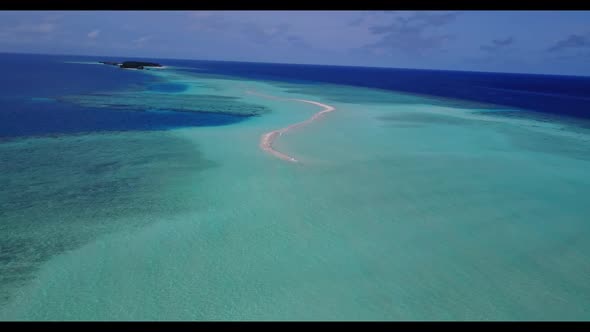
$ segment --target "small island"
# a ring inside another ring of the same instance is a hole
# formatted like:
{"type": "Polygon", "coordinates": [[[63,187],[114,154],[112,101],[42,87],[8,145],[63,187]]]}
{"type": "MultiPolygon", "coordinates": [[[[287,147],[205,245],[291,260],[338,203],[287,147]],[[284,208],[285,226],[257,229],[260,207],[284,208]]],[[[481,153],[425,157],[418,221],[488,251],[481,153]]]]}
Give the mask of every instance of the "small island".
{"type": "Polygon", "coordinates": [[[162,65],[157,63],[148,62],[132,61],[126,61],[121,63],[117,62],[107,61],[99,61],[99,63],[100,63],[108,65],[118,66],[119,68],[128,69],[143,69],[146,67],[162,67],[162,65]]]}

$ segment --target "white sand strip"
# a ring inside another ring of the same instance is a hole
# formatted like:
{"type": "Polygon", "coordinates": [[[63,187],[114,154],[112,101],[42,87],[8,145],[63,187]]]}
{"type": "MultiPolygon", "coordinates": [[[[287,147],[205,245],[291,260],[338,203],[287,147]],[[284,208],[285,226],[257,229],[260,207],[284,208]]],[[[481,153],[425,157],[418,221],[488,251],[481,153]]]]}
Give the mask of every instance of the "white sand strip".
{"type": "Polygon", "coordinates": [[[279,129],[263,134],[260,142],[260,146],[263,150],[268,152],[281,159],[293,162],[298,162],[295,158],[276,150],[272,146],[272,144],[277,137],[290,130],[310,123],[316,120],[324,114],[336,110],[332,106],[313,101],[301,99],[283,98],[258,93],[251,90],[247,90],[246,93],[260,96],[265,98],[288,101],[294,101],[312,104],[324,108],[315,114],[307,120],[279,129]]]}

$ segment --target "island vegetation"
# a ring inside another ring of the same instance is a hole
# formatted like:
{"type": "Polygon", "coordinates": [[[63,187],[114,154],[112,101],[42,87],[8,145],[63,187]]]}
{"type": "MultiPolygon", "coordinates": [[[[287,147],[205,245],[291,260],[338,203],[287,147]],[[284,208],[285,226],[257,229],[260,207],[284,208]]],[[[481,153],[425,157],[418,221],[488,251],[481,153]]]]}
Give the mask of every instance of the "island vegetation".
{"type": "Polygon", "coordinates": [[[117,66],[120,68],[127,69],[143,69],[146,67],[162,67],[162,65],[157,63],[150,62],[132,61],[126,61],[121,63],[117,62],[107,61],[100,61],[98,62],[103,64],[117,66]]]}

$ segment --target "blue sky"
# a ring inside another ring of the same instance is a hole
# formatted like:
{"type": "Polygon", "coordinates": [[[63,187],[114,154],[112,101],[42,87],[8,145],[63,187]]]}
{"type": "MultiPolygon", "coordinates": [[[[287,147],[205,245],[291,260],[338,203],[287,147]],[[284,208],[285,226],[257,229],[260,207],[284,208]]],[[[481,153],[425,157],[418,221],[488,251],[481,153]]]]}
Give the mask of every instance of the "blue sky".
{"type": "Polygon", "coordinates": [[[0,52],[12,52],[130,56],[142,57],[320,64],[462,70],[540,73],[590,76],[590,11],[134,11],[0,11],[0,52]]]}

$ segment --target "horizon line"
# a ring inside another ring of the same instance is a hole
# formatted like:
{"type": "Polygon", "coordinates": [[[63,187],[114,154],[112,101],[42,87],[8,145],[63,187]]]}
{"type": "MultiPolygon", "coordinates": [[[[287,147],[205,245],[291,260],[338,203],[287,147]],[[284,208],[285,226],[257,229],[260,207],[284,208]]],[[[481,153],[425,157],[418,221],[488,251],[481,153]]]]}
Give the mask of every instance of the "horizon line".
{"type": "MultiPolygon", "coordinates": [[[[313,66],[336,67],[364,68],[373,69],[385,69],[404,70],[427,71],[457,72],[472,73],[522,75],[547,76],[574,77],[581,78],[590,78],[590,75],[555,74],[541,73],[511,72],[501,72],[481,70],[464,70],[448,69],[426,68],[414,68],[392,67],[357,65],[340,65],[311,63],[298,63],[276,62],[225,60],[196,59],[169,57],[143,57],[146,58],[169,60],[194,61],[227,62],[234,63],[270,64],[288,65],[313,66]]],[[[11,54],[34,55],[65,56],[97,57],[120,58],[130,58],[143,59],[136,56],[99,55],[85,54],[44,53],[0,51],[0,54],[11,54]]]]}

